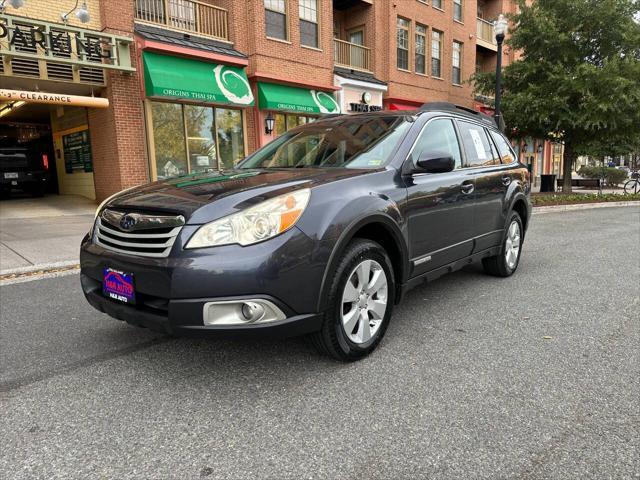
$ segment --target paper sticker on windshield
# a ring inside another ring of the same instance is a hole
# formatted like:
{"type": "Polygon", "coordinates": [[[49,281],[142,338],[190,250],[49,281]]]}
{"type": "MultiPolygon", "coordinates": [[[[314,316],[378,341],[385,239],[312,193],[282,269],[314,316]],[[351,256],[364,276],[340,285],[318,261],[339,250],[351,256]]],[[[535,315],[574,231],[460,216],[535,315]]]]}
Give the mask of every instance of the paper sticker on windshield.
{"type": "Polygon", "coordinates": [[[468,130],[471,135],[477,155],[479,160],[487,160],[488,156],[483,143],[480,136],[480,132],[478,130],[470,129],[468,130]]]}
{"type": "Polygon", "coordinates": [[[370,166],[378,166],[382,164],[384,160],[380,159],[369,159],[367,163],[369,167],[370,166]]]}

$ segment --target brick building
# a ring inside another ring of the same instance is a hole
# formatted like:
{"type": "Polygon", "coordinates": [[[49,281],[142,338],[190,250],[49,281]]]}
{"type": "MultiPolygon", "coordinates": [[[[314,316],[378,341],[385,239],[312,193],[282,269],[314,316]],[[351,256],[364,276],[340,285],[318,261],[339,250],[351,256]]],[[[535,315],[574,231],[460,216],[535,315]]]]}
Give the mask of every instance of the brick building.
{"type": "MultiPolygon", "coordinates": [[[[497,50],[490,23],[500,13],[514,10],[513,0],[88,0],[85,5],[91,19],[72,11],[63,22],[60,14],[74,7],[74,0],[6,1],[0,19],[0,147],[27,146],[38,153],[49,166],[53,179],[50,188],[60,193],[74,193],[101,200],[113,192],[150,180],[232,166],[246,155],[288,129],[327,114],[390,109],[411,109],[429,101],[448,101],[488,111],[491,99],[475,99],[469,78],[474,72],[494,69],[497,50]]],[[[503,62],[507,64],[516,54],[506,49],[503,62]]]]}

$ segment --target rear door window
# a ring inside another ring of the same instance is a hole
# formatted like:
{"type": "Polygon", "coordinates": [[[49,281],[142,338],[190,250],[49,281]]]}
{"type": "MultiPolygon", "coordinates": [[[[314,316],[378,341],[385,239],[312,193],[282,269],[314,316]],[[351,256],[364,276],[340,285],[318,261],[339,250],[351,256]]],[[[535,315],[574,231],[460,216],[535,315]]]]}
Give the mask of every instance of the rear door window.
{"type": "Polygon", "coordinates": [[[472,167],[489,166],[499,164],[499,160],[492,147],[484,127],[468,122],[458,120],[458,124],[466,156],[466,167],[472,167]]]}
{"type": "Polygon", "coordinates": [[[515,160],[515,156],[509,144],[505,138],[500,134],[490,130],[490,134],[498,149],[498,150],[502,164],[512,164],[515,160]]]}

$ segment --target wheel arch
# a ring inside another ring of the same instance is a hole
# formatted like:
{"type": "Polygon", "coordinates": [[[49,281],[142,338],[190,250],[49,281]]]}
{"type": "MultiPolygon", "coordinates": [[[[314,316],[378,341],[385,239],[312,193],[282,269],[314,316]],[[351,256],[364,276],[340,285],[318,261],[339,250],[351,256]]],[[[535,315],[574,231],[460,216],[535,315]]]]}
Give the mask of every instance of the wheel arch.
{"type": "Polygon", "coordinates": [[[336,242],[333,248],[323,276],[318,301],[318,311],[324,311],[327,307],[326,302],[328,291],[339,261],[350,242],[355,238],[362,238],[374,241],[382,246],[389,256],[393,267],[395,285],[396,301],[400,299],[401,285],[405,282],[408,269],[408,253],[404,237],[393,219],[383,214],[377,214],[363,218],[352,223],[349,227],[345,229],[336,242]]]}
{"type": "Polygon", "coordinates": [[[529,212],[527,206],[526,200],[525,200],[524,196],[517,196],[514,200],[511,207],[511,211],[514,211],[519,214],[523,224],[523,228],[526,232],[528,226],[529,218],[529,212]]]}

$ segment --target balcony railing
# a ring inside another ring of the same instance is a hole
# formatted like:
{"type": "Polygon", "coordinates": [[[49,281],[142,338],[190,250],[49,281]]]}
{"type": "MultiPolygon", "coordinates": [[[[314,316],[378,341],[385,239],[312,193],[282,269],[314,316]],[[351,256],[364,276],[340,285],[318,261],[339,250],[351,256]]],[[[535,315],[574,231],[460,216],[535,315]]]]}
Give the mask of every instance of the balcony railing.
{"type": "Polygon", "coordinates": [[[222,40],[229,41],[228,24],[228,10],[219,7],[193,0],[135,0],[135,13],[136,19],[146,22],[165,26],[170,28],[193,33],[222,40]]]}
{"type": "Polygon", "coordinates": [[[497,47],[497,45],[494,34],[493,29],[493,23],[480,18],[477,18],[477,37],[478,39],[497,47]]]}
{"type": "Polygon", "coordinates": [[[351,69],[371,72],[371,53],[369,48],[360,45],[337,39],[334,39],[334,65],[344,67],[351,69]]]}

